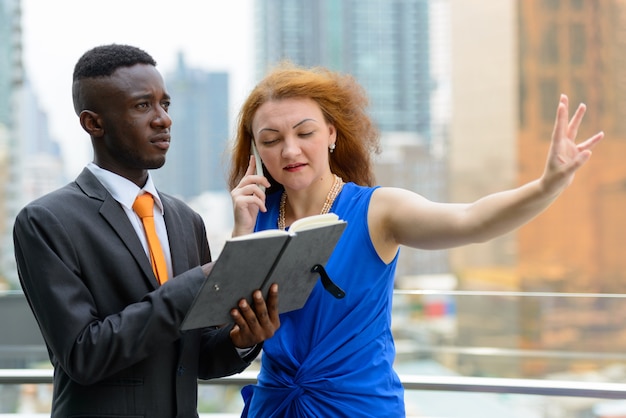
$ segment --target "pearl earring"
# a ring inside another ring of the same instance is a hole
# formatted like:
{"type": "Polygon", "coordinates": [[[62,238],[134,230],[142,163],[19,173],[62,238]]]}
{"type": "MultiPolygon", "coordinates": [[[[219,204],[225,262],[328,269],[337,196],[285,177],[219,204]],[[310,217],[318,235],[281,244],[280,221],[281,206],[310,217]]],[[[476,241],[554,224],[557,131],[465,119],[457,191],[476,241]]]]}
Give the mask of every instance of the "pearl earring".
{"type": "Polygon", "coordinates": [[[329,149],[330,153],[333,153],[336,147],[336,145],[337,144],[333,143],[329,145],[329,149]]]}

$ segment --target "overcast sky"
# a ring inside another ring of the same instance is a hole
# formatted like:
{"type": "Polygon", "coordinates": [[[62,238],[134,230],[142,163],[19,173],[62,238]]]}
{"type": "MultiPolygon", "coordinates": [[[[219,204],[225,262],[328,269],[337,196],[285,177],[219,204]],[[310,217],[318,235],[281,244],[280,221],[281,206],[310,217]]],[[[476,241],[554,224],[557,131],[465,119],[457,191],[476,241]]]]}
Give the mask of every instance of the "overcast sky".
{"type": "Polygon", "coordinates": [[[253,55],[252,44],[253,0],[114,0],[100,1],[78,0],[22,0],[24,59],[27,75],[34,87],[44,110],[48,113],[52,134],[60,142],[68,165],[67,172],[72,179],[91,158],[91,146],[88,137],[80,127],[71,102],[71,81],[73,68],[78,58],[87,50],[98,45],[112,43],[124,43],[138,46],[152,55],[157,62],[157,68],[164,74],[173,69],[178,51],[184,52],[189,67],[229,72],[231,77],[231,117],[253,85],[253,55]]]}

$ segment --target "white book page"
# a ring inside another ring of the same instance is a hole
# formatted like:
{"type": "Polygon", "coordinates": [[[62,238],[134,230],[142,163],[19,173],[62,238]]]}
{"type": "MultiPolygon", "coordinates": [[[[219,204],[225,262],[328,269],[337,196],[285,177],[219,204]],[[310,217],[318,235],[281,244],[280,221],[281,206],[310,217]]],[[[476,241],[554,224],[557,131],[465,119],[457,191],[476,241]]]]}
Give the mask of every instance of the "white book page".
{"type": "Polygon", "coordinates": [[[340,222],[337,214],[331,213],[315,215],[303,218],[302,218],[294,222],[290,227],[290,231],[294,232],[306,230],[315,228],[326,225],[334,224],[340,222]]]}

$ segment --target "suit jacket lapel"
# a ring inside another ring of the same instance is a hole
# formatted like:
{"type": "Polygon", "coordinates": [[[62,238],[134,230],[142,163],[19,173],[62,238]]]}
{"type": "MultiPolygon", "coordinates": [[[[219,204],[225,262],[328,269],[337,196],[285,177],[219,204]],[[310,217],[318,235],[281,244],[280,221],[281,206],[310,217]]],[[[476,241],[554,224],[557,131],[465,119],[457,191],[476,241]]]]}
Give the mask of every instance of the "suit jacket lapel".
{"type": "Polygon", "coordinates": [[[158,283],[154,274],[149,260],[126,214],[121,206],[89,170],[86,167],[77,178],[76,182],[86,195],[90,197],[101,201],[100,214],[105,219],[127,248],[140,267],[151,287],[158,288],[158,283]]]}

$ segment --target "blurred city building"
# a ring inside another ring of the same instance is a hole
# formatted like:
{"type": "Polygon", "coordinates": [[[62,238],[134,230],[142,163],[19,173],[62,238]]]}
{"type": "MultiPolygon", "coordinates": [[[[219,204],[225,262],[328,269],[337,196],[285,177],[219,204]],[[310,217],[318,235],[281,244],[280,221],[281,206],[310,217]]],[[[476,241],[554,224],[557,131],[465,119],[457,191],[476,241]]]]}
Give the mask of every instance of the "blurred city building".
{"type": "Polygon", "coordinates": [[[212,72],[188,67],[181,52],[179,53],[177,68],[164,76],[172,101],[170,112],[173,122],[171,130],[172,140],[165,165],[152,173],[160,190],[177,196],[185,200],[194,198],[208,191],[226,191],[226,162],[229,131],[229,74],[222,72],[212,72]]]}
{"type": "Polygon", "coordinates": [[[16,98],[15,105],[16,123],[10,130],[11,134],[15,139],[9,148],[8,161],[9,178],[6,187],[7,221],[2,249],[4,260],[3,266],[10,289],[20,289],[14,258],[12,235],[13,221],[18,211],[29,202],[43,195],[64,185],[67,181],[63,168],[63,160],[59,144],[50,134],[47,115],[40,105],[36,94],[26,75],[21,85],[14,93],[16,98]]]}
{"type": "Polygon", "coordinates": [[[259,77],[279,61],[286,59],[307,67],[320,65],[354,75],[366,89],[371,99],[371,113],[382,131],[405,131],[418,133],[429,142],[432,138],[431,101],[434,80],[431,76],[430,15],[428,0],[345,0],[341,1],[327,0],[313,2],[305,0],[282,1],[258,0],[257,5],[257,68],[259,77]]]}
{"type": "MultiPolygon", "coordinates": [[[[517,134],[518,130],[517,21],[517,1],[480,1],[450,0],[450,33],[451,85],[450,130],[447,154],[448,202],[471,202],[490,193],[512,188],[518,185],[517,134]]],[[[456,334],[445,342],[456,349],[442,361],[450,368],[466,375],[491,375],[499,373],[509,376],[518,376],[521,360],[518,355],[491,356],[465,355],[463,347],[469,350],[489,347],[516,352],[521,348],[519,338],[521,326],[517,300],[512,302],[504,298],[475,297],[471,298],[456,298],[456,334]]],[[[457,279],[459,289],[483,291],[492,290],[517,290],[520,283],[516,274],[517,252],[516,232],[514,232],[485,243],[468,245],[450,250],[450,268],[457,279]]],[[[544,163],[547,152],[548,140],[537,157],[544,163]]]]}
{"type": "MultiPolygon", "coordinates": [[[[581,140],[602,129],[606,137],[570,188],[544,214],[521,230],[518,235],[518,272],[522,291],[586,292],[591,293],[624,293],[626,286],[626,259],[623,254],[626,219],[622,211],[626,205],[626,165],[622,164],[626,151],[626,72],[624,72],[626,39],[626,3],[620,0],[600,1],[582,1],[533,0],[518,2],[519,18],[519,135],[518,140],[519,182],[527,181],[542,171],[544,163],[540,157],[547,147],[555,117],[555,105],[561,92],[569,95],[571,112],[580,103],[587,103],[588,109],[583,126],[577,137],[581,140]]],[[[622,353],[626,348],[626,334],[622,331],[626,310],[620,302],[598,298],[589,300],[565,304],[557,308],[545,306],[522,306],[522,310],[535,324],[524,337],[523,345],[532,349],[538,345],[555,350],[569,350],[575,345],[577,350],[595,352],[609,349],[622,353]],[[567,332],[562,328],[565,321],[581,320],[580,332],[567,332]],[[582,318],[578,316],[581,311],[587,312],[582,318]]],[[[526,372],[541,374],[552,371],[546,360],[526,363],[526,372]]],[[[571,366],[580,370],[588,368],[588,364],[580,362],[571,366]]]]}
{"type": "Polygon", "coordinates": [[[9,133],[7,126],[0,123],[0,192],[2,197],[0,200],[0,291],[8,289],[9,285],[7,279],[5,260],[6,254],[6,241],[8,237],[6,234],[6,226],[9,222],[6,194],[6,189],[8,184],[9,172],[9,157],[8,153],[9,133]]]}
{"type": "MultiPolygon", "coordinates": [[[[626,221],[621,212],[626,202],[626,168],[620,161],[626,150],[626,118],[626,76],[622,70],[625,59],[622,53],[626,44],[626,3],[616,0],[601,2],[542,0],[510,2],[471,2],[451,0],[453,75],[453,112],[448,159],[451,200],[467,201],[491,192],[519,185],[538,177],[544,168],[560,93],[569,94],[571,115],[581,101],[589,108],[578,136],[579,141],[600,130],[605,130],[606,138],[570,188],[544,213],[517,232],[487,243],[468,246],[451,251],[452,266],[463,289],[480,290],[502,289],[541,292],[623,293],[626,285],[626,259],[621,255],[626,221]]],[[[458,346],[498,347],[561,352],[563,359],[575,346],[578,353],[621,352],[626,348],[626,336],[621,329],[626,312],[619,301],[600,297],[568,300],[558,303],[539,298],[520,298],[516,304],[503,305],[485,297],[483,301],[467,300],[458,306],[458,346]]],[[[579,359],[556,361],[544,358],[511,358],[505,361],[458,359],[459,367],[489,374],[507,368],[527,377],[542,376],[557,372],[581,373],[597,367],[598,363],[579,359]]]]}
{"type": "Polygon", "coordinates": [[[626,219],[622,212],[626,202],[626,166],[622,163],[626,150],[626,74],[624,70],[626,41],[626,2],[617,0],[593,2],[579,0],[566,2],[534,0],[519,2],[519,27],[520,39],[519,56],[520,126],[518,146],[520,182],[530,179],[543,170],[543,162],[539,157],[549,140],[555,115],[555,105],[561,92],[569,94],[571,112],[580,103],[587,103],[588,111],[578,139],[582,139],[604,129],[606,137],[587,167],[580,173],[575,182],[545,214],[522,229],[519,235],[519,272],[526,289],[552,290],[574,292],[623,292],[626,288],[626,259],[623,255],[624,235],[626,219]],[[541,245],[537,245],[537,237],[541,237],[541,245]]]}
{"type": "Polygon", "coordinates": [[[4,148],[1,154],[4,161],[0,176],[2,195],[0,206],[0,281],[6,287],[18,289],[19,285],[16,270],[13,249],[12,231],[13,221],[18,211],[28,202],[64,184],[63,165],[59,145],[50,135],[46,113],[41,109],[35,92],[27,77],[22,60],[21,6],[19,0],[0,0],[0,38],[9,42],[0,42],[0,90],[0,125],[4,126],[4,140],[0,141],[0,147],[4,148]]]}
{"type": "MultiPolygon", "coordinates": [[[[447,110],[450,114],[450,130],[448,146],[446,150],[448,189],[449,193],[447,200],[451,202],[471,202],[487,194],[511,188],[516,186],[518,168],[516,148],[518,87],[517,74],[517,6],[515,1],[476,1],[450,0],[450,59],[454,62],[451,66],[451,105],[447,110]]],[[[466,276],[471,275],[477,282],[492,269],[514,268],[516,261],[515,232],[485,243],[460,247],[450,251],[451,271],[466,276]]],[[[488,285],[508,289],[511,284],[498,281],[488,285]]],[[[545,162],[546,147],[538,157],[545,162]]]]}
{"type": "Polygon", "coordinates": [[[18,146],[17,123],[18,114],[16,110],[19,92],[23,83],[24,75],[22,56],[21,11],[20,0],[0,0],[0,40],[0,72],[0,129],[3,164],[0,169],[0,191],[2,195],[0,202],[0,263],[0,287],[9,287],[9,280],[14,281],[15,276],[14,272],[15,268],[11,232],[12,220],[16,213],[16,202],[19,196],[16,181],[18,175],[19,153],[18,146]]]}
{"type": "MultiPolygon", "coordinates": [[[[607,137],[571,187],[544,213],[514,234],[493,242],[452,250],[452,266],[459,266],[470,278],[472,269],[482,274],[482,269],[497,266],[510,268],[516,278],[503,283],[504,288],[564,291],[623,291],[626,260],[621,255],[622,231],[626,224],[620,210],[626,196],[626,169],[620,160],[626,134],[625,101],[626,76],[621,69],[626,59],[621,52],[626,44],[626,3],[616,0],[601,2],[535,0],[512,2],[468,2],[461,0],[450,0],[453,67],[452,119],[448,158],[451,201],[468,201],[488,193],[521,184],[539,176],[543,171],[560,93],[569,94],[571,115],[580,102],[586,103],[589,109],[578,137],[579,141],[602,129],[607,137]]],[[[487,286],[498,285],[486,274],[487,286]]]]}

